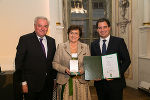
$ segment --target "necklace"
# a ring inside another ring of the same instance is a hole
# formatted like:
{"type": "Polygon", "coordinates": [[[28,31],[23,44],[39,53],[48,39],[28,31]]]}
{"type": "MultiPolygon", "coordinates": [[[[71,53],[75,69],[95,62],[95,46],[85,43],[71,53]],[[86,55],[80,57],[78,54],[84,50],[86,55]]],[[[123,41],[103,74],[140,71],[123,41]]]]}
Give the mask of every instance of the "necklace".
{"type": "Polygon", "coordinates": [[[77,43],[75,44],[70,43],[70,49],[72,53],[76,53],[77,51],[77,43]]]}

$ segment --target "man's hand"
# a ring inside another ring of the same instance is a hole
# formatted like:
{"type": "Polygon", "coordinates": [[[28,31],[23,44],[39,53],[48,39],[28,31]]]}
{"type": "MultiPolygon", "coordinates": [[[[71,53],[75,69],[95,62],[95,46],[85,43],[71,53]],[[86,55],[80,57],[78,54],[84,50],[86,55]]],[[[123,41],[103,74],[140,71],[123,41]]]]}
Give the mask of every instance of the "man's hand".
{"type": "Polygon", "coordinates": [[[24,85],[22,85],[22,92],[24,93],[28,93],[28,85],[26,84],[24,85]]]}
{"type": "Polygon", "coordinates": [[[96,81],[100,81],[102,79],[98,78],[100,79],[93,80],[96,81]]]}
{"type": "MultiPolygon", "coordinates": [[[[114,79],[110,79],[106,78],[107,81],[112,81],[114,79]]],[[[102,79],[95,79],[97,80],[93,80],[96,81],[100,81],[102,79]]]]}
{"type": "Polygon", "coordinates": [[[108,79],[106,78],[107,81],[112,81],[114,79],[108,79]]]}

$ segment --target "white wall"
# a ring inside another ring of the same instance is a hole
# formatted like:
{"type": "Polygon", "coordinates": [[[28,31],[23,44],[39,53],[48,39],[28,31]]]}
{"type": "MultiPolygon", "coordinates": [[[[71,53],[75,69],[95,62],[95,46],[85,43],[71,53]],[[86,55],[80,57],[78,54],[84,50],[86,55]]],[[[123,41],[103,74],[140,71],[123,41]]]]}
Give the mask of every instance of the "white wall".
{"type": "Polygon", "coordinates": [[[50,9],[50,21],[51,19],[50,26],[50,30],[51,36],[55,38],[56,42],[56,45],[63,42],[63,28],[62,13],[62,0],[50,0],[50,5],[49,3],[50,9]],[[56,23],[58,22],[61,24],[57,26],[56,23]]]}
{"type": "MultiPolygon", "coordinates": [[[[57,12],[54,11],[58,8],[54,8],[55,6],[57,7],[57,4],[55,4],[57,0],[0,0],[0,24],[0,30],[1,34],[0,39],[0,64],[2,68],[2,70],[13,70],[14,68],[14,60],[16,51],[16,47],[20,36],[27,33],[32,32],[34,31],[33,27],[34,19],[36,16],[46,16],[50,21],[50,29],[53,29],[49,31],[48,36],[49,35],[55,38],[55,34],[57,34],[56,28],[55,21],[57,17],[57,12]],[[54,20],[54,23],[53,22],[54,20]]],[[[55,42],[59,43],[63,40],[59,37],[56,38],[60,38],[55,42]]],[[[58,33],[61,34],[63,33],[58,33]]]]}

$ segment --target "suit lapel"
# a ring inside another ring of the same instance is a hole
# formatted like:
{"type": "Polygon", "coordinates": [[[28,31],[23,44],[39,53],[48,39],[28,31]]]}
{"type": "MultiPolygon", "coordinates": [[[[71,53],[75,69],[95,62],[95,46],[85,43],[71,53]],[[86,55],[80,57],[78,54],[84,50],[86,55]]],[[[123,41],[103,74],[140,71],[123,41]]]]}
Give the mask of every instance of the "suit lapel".
{"type": "Polygon", "coordinates": [[[77,52],[78,56],[80,55],[83,50],[83,45],[82,47],[81,42],[78,41],[78,48],[77,52]]]}
{"type": "Polygon", "coordinates": [[[110,49],[111,51],[111,47],[113,42],[111,41],[113,41],[113,37],[111,35],[110,38],[107,49],[106,54],[110,53],[109,52],[110,49]]]}
{"type": "Polygon", "coordinates": [[[100,39],[99,39],[95,41],[95,45],[96,51],[98,55],[103,55],[101,54],[100,43],[100,39]]]}
{"type": "MultiPolygon", "coordinates": [[[[99,39],[95,41],[94,47],[98,55],[103,55],[101,54],[100,43],[100,39],[99,39]]],[[[111,47],[113,44],[113,36],[110,36],[110,38],[107,49],[106,54],[108,54],[111,49],[111,47]]]]}
{"type": "Polygon", "coordinates": [[[51,56],[52,48],[53,48],[52,45],[53,47],[51,39],[49,39],[46,35],[47,43],[47,50],[48,48],[47,53],[47,58],[51,56]]]}
{"type": "Polygon", "coordinates": [[[35,32],[33,32],[34,36],[33,34],[33,40],[35,45],[37,45],[37,50],[38,48],[40,55],[41,53],[43,57],[46,58],[46,56],[42,49],[41,45],[35,32]]]}

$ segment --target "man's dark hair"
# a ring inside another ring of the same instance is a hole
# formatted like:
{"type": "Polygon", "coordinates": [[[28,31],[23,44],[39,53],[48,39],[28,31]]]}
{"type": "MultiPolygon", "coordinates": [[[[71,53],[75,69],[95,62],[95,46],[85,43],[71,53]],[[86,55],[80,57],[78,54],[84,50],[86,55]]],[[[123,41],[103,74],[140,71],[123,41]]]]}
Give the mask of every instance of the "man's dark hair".
{"type": "Polygon", "coordinates": [[[104,18],[100,18],[96,23],[96,28],[98,28],[98,23],[102,22],[106,22],[109,28],[111,26],[110,21],[108,19],[104,18]]]}
{"type": "Polygon", "coordinates": [[[70,31],[73,30],[79,30],[79,35],[81,38],[82,34],[82,28],[80,26],[76,25],[72,25],[68,28],[68,32],[67,32],[69,36],[70,31]]]}

